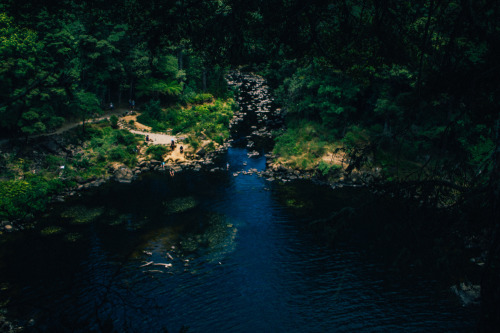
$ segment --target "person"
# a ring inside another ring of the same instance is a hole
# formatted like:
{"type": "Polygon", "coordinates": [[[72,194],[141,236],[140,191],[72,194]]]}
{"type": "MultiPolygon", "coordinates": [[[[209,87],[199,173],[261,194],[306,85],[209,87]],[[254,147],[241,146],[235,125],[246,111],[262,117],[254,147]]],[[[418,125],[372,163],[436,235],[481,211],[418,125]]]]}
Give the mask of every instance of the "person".
{"type": "Polygon", "coordinates": [[[174,175],[174,171],[172,168],[170,171],[170,176],[173,177],[174,175]]]}
{"type": "Polygon", "coordinates": [[[162,161],[162,168],[164,171],[165,167],[165,163],[166,162],[162,161]]]}
{"type": "Polygon", "coordinates": [[[229,163],[227,163],[226,168],[228,171],[229,169],[229,163]]]}
{"type": "Polygon", "coordinates": [[[112,102],[110,104],[110,110],[113,111],[114,110],[114,106],[112,102]]]}
{"type": "Polygon", "coordinates": [[[171,146],[172,152],[175,148],[175,143],[173,139],[171,141],[171,146]]]}
{"type": "Polygon", "coordinates": [[[132,110],[132,100],[130,99],[128,100],[129,106],[129,110],[132,110]]]}
{"type": "Polygon", "coordinates": [[[132,100],[131,103],[131,109],[134,110],[135,108],[135,100],[132,100]]]}
{"type": "Polygon", "coordinates": [[[148,142],[149,142],[149,135],[146,135],[145,141],[148,142]]]}
{"type": "Polygon", "coordinates": [[[183,147],[181,144],[180,148],[180,152],[182,155],[183,151],[183,147]]]}

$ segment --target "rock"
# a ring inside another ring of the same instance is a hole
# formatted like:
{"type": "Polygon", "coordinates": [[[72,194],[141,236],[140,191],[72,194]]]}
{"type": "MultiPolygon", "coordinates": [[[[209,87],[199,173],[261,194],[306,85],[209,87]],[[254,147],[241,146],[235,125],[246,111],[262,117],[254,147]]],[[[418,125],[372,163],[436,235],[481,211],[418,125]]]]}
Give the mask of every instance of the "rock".
{"type": "Polygon", "coordinates": [[[207,154],[205,147],[203,147],[199,149],[196,153],[196,155],[203,157],[204,156],[207,154]]]}
{"type": "Polygon", "coordinates": [[[256,151],[252,151],[254,152],[250,152],[246,155],[249,157],[256,157],[260,155],[260,153],[256,151]]]}
{"type": "Polygon", "coordinates": [[[121,166],[116,170],[114,174],[115,180],[116,180],[121,183],[130,183],[134,177],[134,175],[131,169],[126,166],[121,166]]]}
{"type": "Polygon", "coordinates": [[[481,289],[479,285],[474,285],[470,283],[465,283],[463,282],[459,284],[452,286],[451,289],[459,298],[464,306],[471,304],[478,304],[480,297],[481,289]]]}

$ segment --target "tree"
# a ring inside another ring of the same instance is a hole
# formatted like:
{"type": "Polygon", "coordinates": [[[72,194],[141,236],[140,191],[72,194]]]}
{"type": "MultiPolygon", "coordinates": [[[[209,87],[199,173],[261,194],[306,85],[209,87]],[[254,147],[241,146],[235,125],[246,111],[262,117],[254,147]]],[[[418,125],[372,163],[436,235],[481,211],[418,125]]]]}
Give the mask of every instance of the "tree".
{"type": "Polygon", "coordinates": [[[14,131],[23,114],[27,109],[25,101],[26,96],[41,85],[46,76],[42,76],[37,72],[36,60],[40,46],[37,35],[34,31],[20,27],[14,24],[13,19],[4,13],[0,13],[0,41],[1,39],[0,50],[0,127],[14,131]]]}
{"type": "Polygon", "coordinates": [[[89,119],[96,114],[102,113],[102,110],[99,105],[100,105],[97,97],[95,94],[82,90],[76,91],[75,97],[72,103],[72,109],[73,113],[79,117],[82,121],[82,130],[85,134],[85,121],[89,119]]]}

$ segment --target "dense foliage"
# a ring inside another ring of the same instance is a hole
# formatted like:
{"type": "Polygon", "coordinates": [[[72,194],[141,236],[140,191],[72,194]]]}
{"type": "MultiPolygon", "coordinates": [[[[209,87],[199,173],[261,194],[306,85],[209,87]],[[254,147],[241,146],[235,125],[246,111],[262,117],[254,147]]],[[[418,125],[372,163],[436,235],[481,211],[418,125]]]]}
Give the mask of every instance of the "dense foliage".
{"type": "MultiPolygon", "coordinates": [[[[221,115],[218,123],[211,120],[211,106],[197,104],[212,100],[223,109],[222,102],[228,97],[224,74],[228,65],[246,65],[263,73],[275,89],[278,101],[287,111],[287,130],[277,136],[275,151],[284,162],[300,168],[315,169],[326,177],[339,176],[339,164],[334,162],[336,153],[344,157],[346,174],[364,168],[380,168],[385,180],[396,182],[434,205],[466,207],[476,203],[481,222],[466,214],[475,222],[497,230],[500,219],[500,65],[500,2],[488,0],[345,0],[341,1],[259,0],[160,1],[129,0],[118,4],[108,1],[34,1],[4,0],[0,6],[0,127],[3,133],[26,136],[54,130],[71,116],[85,121],[111,102],[120,105],[135,99],[144,106],[141,120],[157,130],[172,129],[176,133],[191,129],[219,142],[228,136],[223,127],[229,122],[228,114],[221,115]]],[[[129,152],[134,143],[126,134],[103,129],[93,133],[93,154],[82,156],[80,165],[109,158],[99,153],[110,148],[112,160],[133,163],[129,152]],[[123,141],[124,147],[106,146],[113,140],[123,141]]],[[[38,185],[35,180],[12,180],[2,186],[2,205],[38,185]]],[[[500,231],[497,231],[492,253],[500,260],[500,231]]],[[[491,269],[500,280],[500,271],[488,264],[486,270],[491,269]]]]}

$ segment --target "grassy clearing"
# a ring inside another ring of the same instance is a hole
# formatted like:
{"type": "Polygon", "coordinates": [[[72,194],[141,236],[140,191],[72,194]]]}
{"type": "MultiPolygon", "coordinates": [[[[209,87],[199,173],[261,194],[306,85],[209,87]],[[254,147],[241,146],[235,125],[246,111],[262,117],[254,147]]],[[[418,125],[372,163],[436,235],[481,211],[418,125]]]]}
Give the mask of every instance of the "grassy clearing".
{"type": "Polygon", "coordinates": [[[403,179],[416,179],[417,175],[430,172],[429,168],[426,168],[422,160],[422,151],[426,147],[420,142],[416,142],[409,139],[398,142],[383,143],[386,139],[378,128],[366,128],[359,126],[352,126],[347,128],[343,137],[334,137],[322,124],[312,121],[302,120],[294,123],[290,123],[285,131],[277,136],[274,152],[277,156],[276,162],[293,168],[309,171],[314,171],[319,175],[329,178],[340,177],[350,164],[355,164],[357,158],[363,161],[352,170],[360,171],[378,168],[386,179],[391,180],[398,178],[403,179]]]}
{"type": "Polygon", "coordinates": [[[166,109],[162,109],[158,103],[153,101],[147,104],[143,109],[143,113],[137,117],[137,122],[144,125],[151,127],[154,132],[162,132],[180,136],[187,138],[185,142],[195,149],[202,145],[202,140],[208,140],[216,144],[220,145],[229,138],[229,123],[233,116],[236,105],[233,99],[210,99],[206,96],[199,101],[204,104],[189,104],[185,106],[178,105],[170,107],[166,109]]]}

